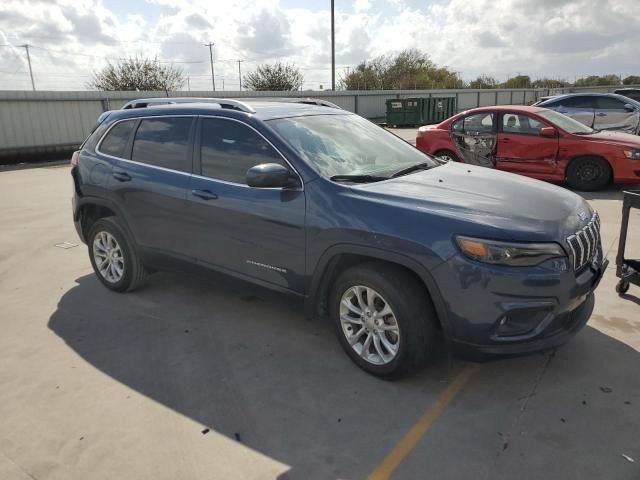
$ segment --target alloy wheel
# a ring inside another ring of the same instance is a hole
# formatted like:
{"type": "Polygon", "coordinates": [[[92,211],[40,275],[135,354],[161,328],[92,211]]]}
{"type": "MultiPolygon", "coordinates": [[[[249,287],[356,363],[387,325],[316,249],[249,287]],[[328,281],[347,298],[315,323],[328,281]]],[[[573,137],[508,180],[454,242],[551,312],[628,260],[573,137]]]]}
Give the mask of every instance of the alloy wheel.
{"type": "Polygon", "coordinates": [[[121,280],[124,274],[124,259],[121,246],[113,235],[105,231],[100,231],[95,235],[93,243],[93,255],[96,267],[104,279],[111,283],[116,283],[121,280]]]}
{"type": "Polygon", "coordinates": [[[349,345],[363,360],[375,365],[385,365],[389,363],[397,356],[400,343],[400,330],[395,314],[386,300],[376,291],[369,287],[358,285],[345,290],[340,302],[340,321],[343,333],[349,345]]]}

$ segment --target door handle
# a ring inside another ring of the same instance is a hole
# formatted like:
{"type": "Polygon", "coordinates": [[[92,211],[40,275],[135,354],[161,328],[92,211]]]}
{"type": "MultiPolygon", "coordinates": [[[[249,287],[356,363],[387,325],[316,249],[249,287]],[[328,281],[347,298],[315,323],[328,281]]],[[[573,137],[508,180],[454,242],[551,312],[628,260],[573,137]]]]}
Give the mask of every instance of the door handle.
{"type": "Polygon", "coordinates": [[[509,143],[511,141],[509,137],[503,137],[502,141],[505,143],[509,143]]]}
{"type": "Polygon", "coordinates": [[[599,117],[602,117],[608,115],[605,113],[600,112],[600,113],[595,114],[599,117]]]}
{"type": "Polygon", "coordinates": [[[192,195],[193,195],[204,200],[213,200],[218,198],[217,194],[210,192],[212,191],[206,190],[192,190],[192,195]]]}
{"type": "Polygon", "coordinates": [[[115,179],[121,182],[126,182],[131,180],[131,176],[125,172],[113,172],[112,175],[115,179]]]}

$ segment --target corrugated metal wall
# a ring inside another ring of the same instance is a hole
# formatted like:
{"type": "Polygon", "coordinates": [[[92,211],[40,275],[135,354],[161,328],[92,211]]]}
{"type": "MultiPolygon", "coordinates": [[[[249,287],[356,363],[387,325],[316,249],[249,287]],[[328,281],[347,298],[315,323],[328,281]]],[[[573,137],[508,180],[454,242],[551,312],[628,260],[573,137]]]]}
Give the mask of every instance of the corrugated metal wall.
{"type": "MultiPolygon", "coordinates": [[[[65,92],[0,91],[0,157],[18,153],[41,152],[70,149],[80,144],[88,134],[99,114],[106,110],[117,109],[128,101],[136,98],[165,96],[165,92],[107,92],[87,91],[65,92]]],[[[421,96],[442,97],[456,97],[458,112],[474,107],[498,104],[526,104],[550,92],[545,89],[478,90],[460,90],[419,90],[295,92],[214,92],[209,91],[187,92],[171,92],[169,96],[183,96],[241,98],[274,97],[304,97],[311,96],[331,101],[343,108],[369,118],[384,118],[387,99],[421,96]]],[[[610,91],[617,87],[587,89],[593,91],[610,91]]],[[[557,89],[550,93],[562,93],[570,89],[557,89]]]]}

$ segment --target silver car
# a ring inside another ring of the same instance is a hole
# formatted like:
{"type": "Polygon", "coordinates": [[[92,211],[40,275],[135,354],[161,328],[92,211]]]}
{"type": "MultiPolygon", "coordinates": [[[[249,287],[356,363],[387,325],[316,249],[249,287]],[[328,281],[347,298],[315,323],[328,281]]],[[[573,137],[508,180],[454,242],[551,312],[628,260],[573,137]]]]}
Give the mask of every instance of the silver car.
{"type": "Polygon", "coordinates": [[[616,130],[638,135],[640,127],[640,103],[630,98],[621,95],[600,93],[574,93],[555,97],[537,104],[537,106],[547,108],[569,116],[592,128],[599,130],[616,130]]]}

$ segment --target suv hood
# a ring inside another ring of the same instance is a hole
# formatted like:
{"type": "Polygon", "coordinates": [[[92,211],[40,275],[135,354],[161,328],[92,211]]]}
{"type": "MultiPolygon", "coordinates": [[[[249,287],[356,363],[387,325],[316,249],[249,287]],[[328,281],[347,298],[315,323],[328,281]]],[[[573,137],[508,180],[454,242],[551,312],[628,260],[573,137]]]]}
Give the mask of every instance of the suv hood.
{"type": "MultiPolygon", "coordinates": [[[[489,238],[524,241],[562,241],[585,225],[592,216],[592,210],[586,201],[578,195],[555,185],[517,175],[477,166],[450,162],[444,165],[393,179],[354,187],[372,200],[402,208],[410,208],[424,213],[445,216],[454,221],[473,222],[476,233],[479,228],[489,238]]],[[[460,225],[458,233],[464,233],[464,225],[460,225]]]]}

